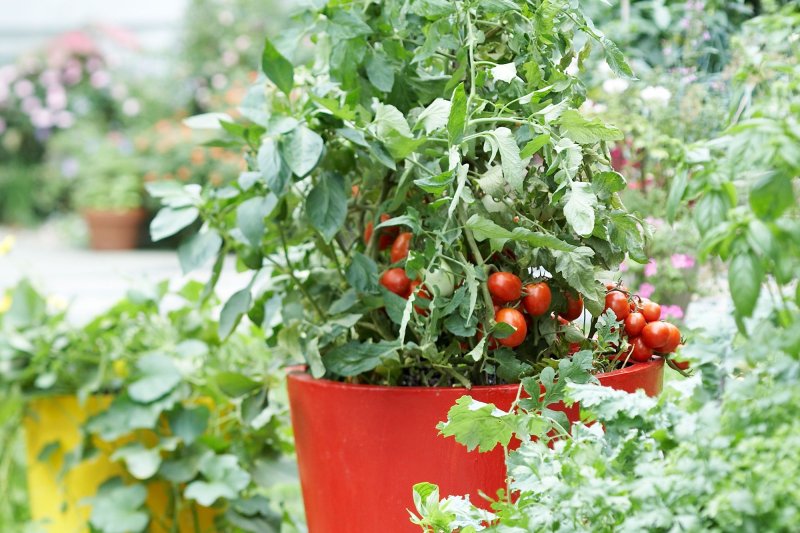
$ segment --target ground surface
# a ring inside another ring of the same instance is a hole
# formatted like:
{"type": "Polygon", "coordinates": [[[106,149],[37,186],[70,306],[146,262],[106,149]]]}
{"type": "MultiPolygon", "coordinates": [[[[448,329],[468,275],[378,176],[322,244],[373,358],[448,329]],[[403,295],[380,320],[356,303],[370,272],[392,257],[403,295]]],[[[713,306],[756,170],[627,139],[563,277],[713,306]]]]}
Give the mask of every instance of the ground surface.
{"type": "MultiPolygon", "coordinates": [[[[111,252],[97,252],[67,244],[64,238],[56,229],[47,226],[37,230],[24,230],[0,227],[0,241],[8,234],[16,235],[16,243],[11,253],[0,258],[0,293],[24,277],[31,279],[38,287],[49,295],[65,299],[69,304],[69,318],[76,323],[86,322],[124,296],[129,288],[144,284],[153,284],[165,279],[173,280],[177,284],[189,278],[182,275],[176,252],[171,250],[158,251],[146,250],[111,252]]],[[[219,285],[220,296],[225,297],[246,285],[246,281],[236,274],[232,262],[227,267],[219,285]]],[[[193,278],[204,280],[206,272],[198,272],[193,278]]]]}

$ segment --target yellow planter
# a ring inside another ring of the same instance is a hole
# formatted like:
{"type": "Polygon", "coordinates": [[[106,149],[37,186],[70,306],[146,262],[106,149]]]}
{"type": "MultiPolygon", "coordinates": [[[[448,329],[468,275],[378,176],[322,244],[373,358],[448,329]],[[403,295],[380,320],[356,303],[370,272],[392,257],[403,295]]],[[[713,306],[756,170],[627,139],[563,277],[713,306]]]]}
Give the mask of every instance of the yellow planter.
{"type": "MultiPolygon", "coordinates": [[[[31,518],[48,533],[89,533],[88,521],[91,511],[90,506],[81,504],[81,500],[95,495],[99,486],[108,479],[118,475],[126,477],[125,468],[109,459],[116,446],[98,440],[94,443],[99,451],[94,457],[74,466],[59,480],[59,475],[65,454],[77,446],[80,440],[80,427],[85,420],[103,410],[110,404],[112,396],[90,397],[82,406],[75,396],[41,397],[31,401],[24,421],[28,465],[27,472],[31,518]],[[59,448],[44,461],[37,459],[45,446],[55,442],[59,443],[59,448]]],[[[166,483],[148,483],[148,497],[147,504],[152,514],[163,521],[152,520],[149,530],[154,533],[167,533],[172,521],[167,518],[169,499],[166,483]]],[[[218,511],[197,506],[201,532],[214,532],[213,520],[218,511]]],[[[179,517],[179,532],[195,532],[191,509],[183,509],[179,517]]]]}

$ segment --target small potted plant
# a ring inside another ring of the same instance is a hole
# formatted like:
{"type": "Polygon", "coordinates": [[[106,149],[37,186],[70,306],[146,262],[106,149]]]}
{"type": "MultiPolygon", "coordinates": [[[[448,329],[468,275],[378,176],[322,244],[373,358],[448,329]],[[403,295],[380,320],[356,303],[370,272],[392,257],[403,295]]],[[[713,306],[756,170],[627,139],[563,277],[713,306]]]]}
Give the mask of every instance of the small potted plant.
{"type": "Polygon", "coordinates": [[[288,58],[293,43],[265,44],[262,67],[265,75],[244,99],[242,123],[221,121],[226,145],[243,147],[250,167],[230,186],[205,189],[166,187],[149,190],[163,199],[160,227],[177,231],[202,215],[204,228],[178,250],[189,270],[214,259],[212,286],[228,254],[236,253],[241,268],[253,270],[252,280],[223,306],[219,322],[224,330],[247,314],[253,322],[272,324],[271,346],[288,354],[303,353],[308,367],[289,375],[289,394],[308,521],[311,531],[401,531],[411,529],[406,508],[412,507],[411,486],[420,479],[438,483],[445,494],[491,493],[505,484],[503,453],[469,454],[454,441],[438,437],[435,425],[467,390],[475,399],[508,406],[520,392],[519,380],[560,369],[563,379],[595,379],[620,389],[660,392],[664,360],[652,355],[669,352],[677,331],[660,323],[657,304],[633,297],[623,287],[603,285],[626,255],[644,262],[644,224],[625,210],[617,194],[626,185],[623,177],[611,169],[606,143],[623,138],[620,130],[577,112],[585,91],[566,68],[597,47],[620,75],[632,75],[618,49],[577,8],[531,1],[407,2],[388,0],[366,6],[331,5],[304,13],[305,30],[316,45],[314,66],[296,68],[288,58]],[[646,346],[641,334],[646,318],[625,339],[623,319],[646,312],[659,336],[646,346]]]}
{"type": "MultiPolygon", "coordinates": [[[[277,505],[293,492],[286,482],[262,474],[278,470],[290,481],[292,445],[280,361],[269,356],[264,340],[250,328],[241,328],[222,346],[210,314],[216,299],[208,298],[205,306],[195,304],[204,286],[193,281],[174,293],[167,293],[165,282],[149,290],[134,292],[85,326],[74,328],[66,323],[63,311],[48,310],[47,300],[25,281],[11,292],[11,308],[0,314],[0,359],[4,368],[0,388],[9,402],[7,415],[17,421],[14,431],[25,430],[30,519],[55,531],[84,531],[113,532],[230,530],[234,525],[249,532],[282,523],[277,505]]],[[[298,513],[288,506],[285,521],[298,520],[298,513]]]]}
{"type": "Polygon", "coordinates": [[[88,227],[90,246],[97,250],[118,250],[135,248],[139,243],[142,226],[147,216],[146,211],[143,207],[143,173],[129,143],[121,135],[112,133],[97,141],[83,150],[78,159],[78,168],[76,182],[72,197],[73,202],[80,211],[88,227]]]}

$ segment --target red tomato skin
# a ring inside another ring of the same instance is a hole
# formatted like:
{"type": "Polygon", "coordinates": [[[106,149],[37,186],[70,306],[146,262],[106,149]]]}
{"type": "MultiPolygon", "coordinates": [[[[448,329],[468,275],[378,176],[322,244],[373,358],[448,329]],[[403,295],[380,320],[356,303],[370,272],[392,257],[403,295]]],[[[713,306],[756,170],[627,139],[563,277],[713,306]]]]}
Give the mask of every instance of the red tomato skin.
{"type": "Polygon", "coordinates": [[[630,313],[630,304],[627,299],[627,297],[624,293],[617,291],[611,291],[606,295],[604,311],[610,309],[614,312],[617,320],[625,320],[630,313]]]}
{"type": "Polygon", "coordinates": [[[391,268],[383,273],[380,279],[380,283],[390,291],[404,298],[410,297],[411,283],[403,268],[391,268]]]}
{"type": "Polygon", "coordinates": [[[649,300],[643,299],[640,306],[642,311],[640,311],[648,322],[655,322],[660,320],[661,316],[661,306],[658,304],[649,300]]]}
{"type": "Polygon", "coordinates": [[[632,348],[630,355],[631,359],[636,362],[648,362],[652,357],[653,353],[651,348],[647,346],[641,337],[636,337],[630,341],[632,348]]]}
{"type": "Polygon", "coordinates": [[[505,272],[495,272],[489,276],[487,283],[488,289],[494,302],[500,304],[514,301],[520,298],[522,291],[522,283],[519,277],[511,273],[505,272]]]}
{"type": "Polygon", "coordinates": [[[681,334],[679,328],[673,324],[666,323],[669,333],[667,341],[659,350],[660,352],[665,353],[671,353],[675,351],[681,342],[681,334]]]}
{"type": "Polygon", "coordinates": [[[513,348],[519,346],[525,340],[527,333],[527,323],[523,314],[515,308],[503,308],[496,312],[495,319],[498,322],[502,322],[510,325],[517,330],[507,337],[500,339],[496,339],[501,345],[513,348]]]}
{"type": "Polygon", "coordinates": [[[409,247],[413,234],[409,232],[403,232],[398,235],[391,247],[390,258],[392,264],[406,259],[408,255],[409,247]]]}
{"type": "Polygon", "coordinates": [[[577,295],[577,299],[573,293],[569,291],[565,293],[566,303],[566,308],[563,312],[559,314],[560,317],[568,321],[572,321],[580,317],[583,311],[583,299],[581,295],[577,295]]]}
{"type": "MultiPolygon", "coordinates": [[[[416,293],[419,300],[425,300],[429,302],[431,298],[430,294],[424,286],[418,289],[421,283],[419,280],[414,280],[410,285],[410,294],[416,293]]],[[[416,312],[424,316],[428,316],[428,310],[425,308],[414,304],[414,308],[416,312]]]]}
{"type": "Polygon", "coordinates": [[[677,361],[673,359],[673,364],[679,369],[683,371],[684,371],[688,370],[690,366],[690,362],[688,361],[677,361]]]}
{"type": "Polygon", "coordinates": [[[640,335],[647,323],[647,321],[641,313],[637,312],[632,312],[625,318],[625,331],[630,338],[640,335]]]}
{"type": "Polygon", "coordinates": [[[640,339],[650,348],[654,350],[660,351],[661,348],[664,347],[669,340],[670,331],[668,323],[663,322],[650,322],[643,328],[640,339]]]}
{"type": "Polygon", "coordinates": [[[533,284],[525,285],[525,295],[522,300],[523,307],[530,316],[541,316],[547,312],[552,302],[552,294],[549,285],[543,282],[533,284]]]}

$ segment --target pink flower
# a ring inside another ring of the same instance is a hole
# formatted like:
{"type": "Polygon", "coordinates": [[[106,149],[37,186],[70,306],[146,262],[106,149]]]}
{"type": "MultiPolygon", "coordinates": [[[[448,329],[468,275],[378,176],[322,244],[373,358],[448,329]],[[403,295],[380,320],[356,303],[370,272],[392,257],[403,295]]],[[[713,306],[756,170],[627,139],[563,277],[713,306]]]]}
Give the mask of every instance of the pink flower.
{"type": "Polygon", "coordinates": [[[686,254],[673,254],[671,257],[671,263],[674,268],[679,269],[692,269],[695,265],[695,259],[693,256],[686,254]]]}
{"type": "Polygon", "coordinates": [[[621,272],[626,272],[630,269],[629,268],[628,264],[624,261],[619,265],[618,270],[621,272]]]}
{"type": "Polygon", "coordinates": [[[14,84],[14,92],[18,98],[23,99],[30,96],[34,94],[35,89],[34,85],[30,80],[26,79],[21,79],[14,84]]]}
{"type": "Polygon", "coordinates": [[[670,317],[673,317],[677,319],[681,319],[685,316],[683,310],[680,306],[674,305],[662,305],[661,310],[661,319],[666,319],[670,317]]]}
{"type": "Polygon", "coordinates": [[[644,273],[645,277],[651,277],[657,274],[658,270],[657,266],[657,262],[651,258],[648,263],[644,268],[644,273]]]}
{"type": "Polygon", "coordinates": [[[91,74],[90,78],[90,82],[93,87],[99,89],[103,88],[109,85],[111,77],[107,71],[103,70],[99,70],[91,74]]]}
{"type": "Polygon", "coordinates": [[[638,291],[638,295],[643,298],[650,298],[655,291],[656,290],[655,286],[649,283],[645,282],[640,285],[638,291]]]}
{"type": "Polygon", "coordinates": [[[653,217],[649,217],[649,216],[645,218],[645,222],[657,229],[661,228],[664,224],[664,220],[659,218],[653,217]]]}

